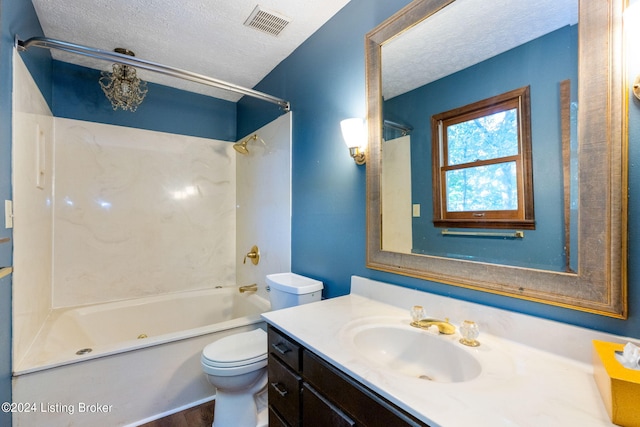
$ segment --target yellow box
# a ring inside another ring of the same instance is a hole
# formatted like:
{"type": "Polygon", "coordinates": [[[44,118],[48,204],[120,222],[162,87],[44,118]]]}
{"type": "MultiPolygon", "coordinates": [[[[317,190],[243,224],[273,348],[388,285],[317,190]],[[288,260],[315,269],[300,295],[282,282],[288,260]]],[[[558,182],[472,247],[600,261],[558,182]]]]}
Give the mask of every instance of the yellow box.
{"type": "Polygon", "coordinates": [[[608,413],[613,423],[626,427],[640,427],[640,370],[627,369],[615,359],[615,351],[623,351],[624,344],[613,343],[593,340],[594,350],[593,357],[594,377],[608,413]]]}

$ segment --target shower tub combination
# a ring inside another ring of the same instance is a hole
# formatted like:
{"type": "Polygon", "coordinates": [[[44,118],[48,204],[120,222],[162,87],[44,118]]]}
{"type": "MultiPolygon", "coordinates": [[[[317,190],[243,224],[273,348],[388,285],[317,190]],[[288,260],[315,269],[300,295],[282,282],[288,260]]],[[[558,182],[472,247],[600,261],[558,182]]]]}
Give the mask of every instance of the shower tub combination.
{"type": "Polygon", "coordinates": [[[271,308],[268,300],[253,292],[240,293],[238,287],[222,287],[216,289],[192,291],[72,308],[54,310],[36,338],[25,358],[15,363],[13,402],[34,403],[34,411],[14,413],[14,426],[47,425],[137,425],[213,399],[214,391],[200,368],[200,354],[205,345],[230,334],[265,327],[259,315],[271,308]]]}

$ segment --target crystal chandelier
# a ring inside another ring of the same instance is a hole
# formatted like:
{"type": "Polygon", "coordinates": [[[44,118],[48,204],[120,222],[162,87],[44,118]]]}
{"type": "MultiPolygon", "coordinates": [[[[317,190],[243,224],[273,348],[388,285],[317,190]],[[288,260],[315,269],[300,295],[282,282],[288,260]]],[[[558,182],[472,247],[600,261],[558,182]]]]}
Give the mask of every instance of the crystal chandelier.
{"type": "MultiPolygon", "coordinates": [[[[146,82],[139,79],[136,74],[136,69],[130,66],[118,63],[114,63],[112,67],[113,72],[102,71],[99,81],[101,87],[106,96],[110,101],[114,110],[121,109],[127,111],[135,112],[137,108],[143,101],[148,91],[146,82]]],[[[117,48],[114,51],[121,54],[135,56],[133,52],[127,49],[117,48]]]]}

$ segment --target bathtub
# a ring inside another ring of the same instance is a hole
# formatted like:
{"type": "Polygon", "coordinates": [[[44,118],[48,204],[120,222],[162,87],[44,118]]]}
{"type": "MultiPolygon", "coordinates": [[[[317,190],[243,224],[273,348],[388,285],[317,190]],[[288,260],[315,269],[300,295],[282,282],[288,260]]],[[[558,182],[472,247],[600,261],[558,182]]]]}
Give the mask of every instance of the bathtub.
{"type": "Polygon", "coordinates": [[[137,425],[213,399],[215,391],[202,372],[199,360],[202,349],[209,343],[233,333],[265,327],[260,315],[271,307],[267,299],[252,293],[240,293],[237,287],[223,287],[216,289],[184,292],[95,305],[53,310],[25,357],[14,364],[14,402],[33,402],[37,411],[13,413],[14,426],[55,425],[137,425]],[[89,403],[97,412],[85,411],[89,403]]]}

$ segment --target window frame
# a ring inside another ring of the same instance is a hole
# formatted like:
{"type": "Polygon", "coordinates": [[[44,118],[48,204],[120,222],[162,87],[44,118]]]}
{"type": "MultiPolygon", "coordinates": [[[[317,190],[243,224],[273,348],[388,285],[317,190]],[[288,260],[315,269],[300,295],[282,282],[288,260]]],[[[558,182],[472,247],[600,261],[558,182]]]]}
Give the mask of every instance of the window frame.
{"type": "Polygon", "coordinates": [[[432,136],[432,179],[433,201],[433,222],[435,227],[448,227],[502,229],[516,228],[529,230],[535,229],[531,139],[530,96],[530,87],[526,86],[470,104],[431,116],[432,136]],[[515,161],[518,199],[518,208],[514,210],[505,210],[463,211],[447,212],[446,171],[467,169],[482,166],[506,163],[515,161]],[[486,160],[478,160],[453,166],[446,164],[448,160],[447,149],[446,127],[514,108],[517,108],[518,126],[518,154],[486,160]]]}

